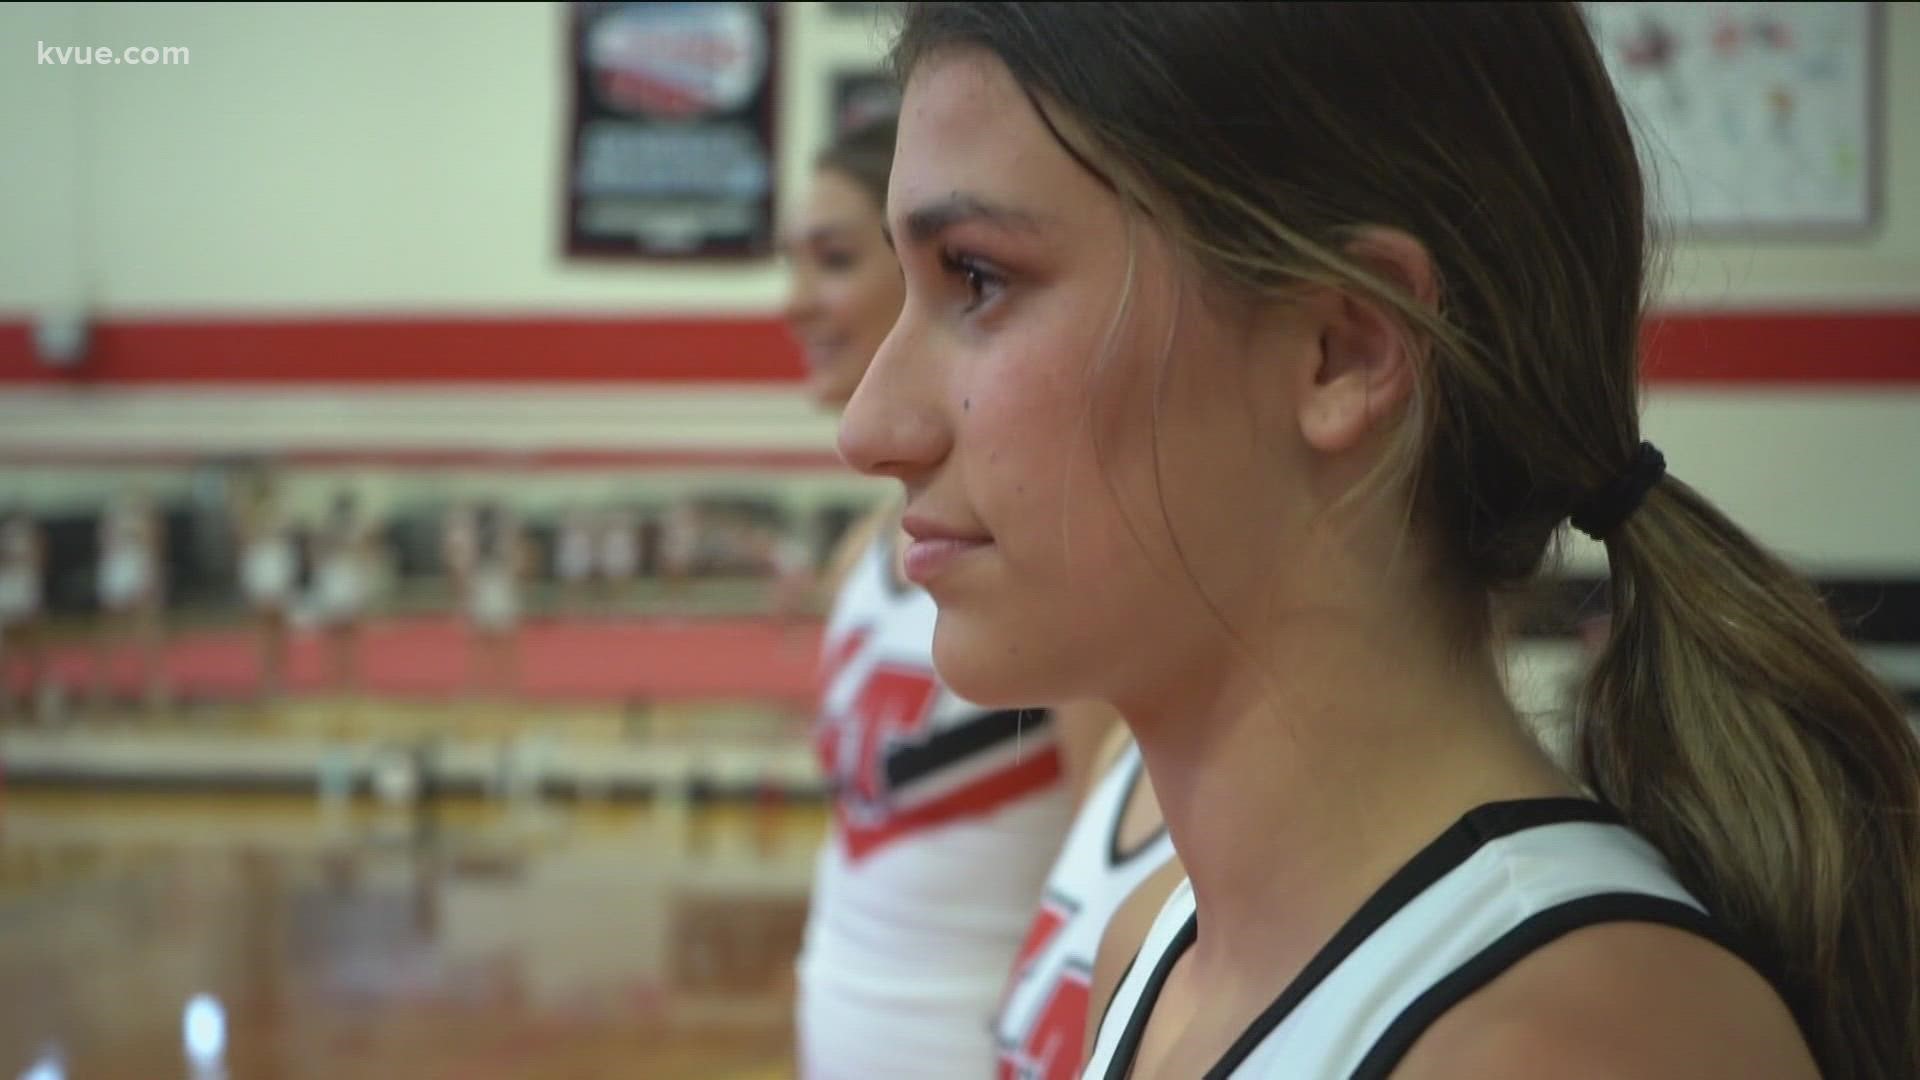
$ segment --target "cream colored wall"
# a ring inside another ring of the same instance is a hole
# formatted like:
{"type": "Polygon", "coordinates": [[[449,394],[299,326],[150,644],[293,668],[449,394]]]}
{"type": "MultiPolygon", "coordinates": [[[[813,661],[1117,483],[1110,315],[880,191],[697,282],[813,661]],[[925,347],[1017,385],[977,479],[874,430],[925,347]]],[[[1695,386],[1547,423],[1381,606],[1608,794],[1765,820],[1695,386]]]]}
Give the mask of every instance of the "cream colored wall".
{"type": "MultiPolygon", "coordinates": [[[[200,4],[0,5],[0,317],[82,305],[110,315],[576,312],[773,314],[785,283],[776,262],[662,267],[572,264],[557,256],[566,96],[563,9],[551,4],[200,4]],[[78,45],[185,45],[193,51],[187,67],[60,67],[35,64],[36,42],[78,45]]],[[[455,391],[240,395],[145,391],[0,393],[0,448],[212,445],[241,450],[291,441],[307,446],[510,441],[529,448],[736,445],[829,449],[834,425],[785,387],[514,391],[515,415],[502,422],[497,394],[455,391]]],[[[1856,567],[1913,565],[1920,515],[1920,395],[1910,390],[1661,390],[1652,393],[1646,426],[1680,473],[1775,543],[1814,563],[1856,567]]],[[[1676,254],[1668,304],[1681,308],[1920,307],[1920,27],[1920,5],[1888,4],[1886,167],[1881,228],[1862,242],[1684,243],[1676,254]]],[[[870,19],[831,15],[822,4],[789,4],[782,64],[781,200],[791,206],[826,128],[829,72],[876,59],[882,38],[870,19]]],[[[46,483],[17,471],[0,471],[0,489],[46,483]]]]}
{"type": "MultiPolygon", "coordinates": [[[[0,197],[0,312],[85,305],[112,313],[471,311],[771,312],[785,287],[778,263],[647,266],[568,262],[558,255],[567,114],[565,8],[551,4],[33,4],[0,6],[0,145],[7,162],[0,197]],[[180,45],[192,50],[187,66],[42,66],[35,61],[37,42],[65,45],[180,45]]],[[[879,50],[872,20],[830,15],[822,5],[789,4],[781,62],[780,192],[790,202],[827,127],[826,72],[842,62],[870,63],[879,50]]]]}
{"type": "MultiPolygon", "coordinates": [[[[784,285],[777,264],[640,266],[574,264],[557,257],[566,101],[564,9],[553,4],[22,4],[0,7],[0,156],[0,235],[0,311],[21,312],[85,301],[107,312],[525,310],[772,312],[784,285]],[[38,65],[37,42],[76,45],[185,45],[192,53],[185,67],[38,65]]],[[[1887,165],[1883,227],[1867,241],[1839,243],[1689,243],[1679,249],[1670,297],[1681,306],[1920,303],[1920,125],[1909,112],[1920,98],[1920,5],[1888,4],[1887,165]]],[[[782,61],[781,200],[788,205],[804,185],[808,157],[825,136],[829,71],[874,63],[884,36],[871,18],[831,14],[822,4],[786,4],[782,61]]]]}

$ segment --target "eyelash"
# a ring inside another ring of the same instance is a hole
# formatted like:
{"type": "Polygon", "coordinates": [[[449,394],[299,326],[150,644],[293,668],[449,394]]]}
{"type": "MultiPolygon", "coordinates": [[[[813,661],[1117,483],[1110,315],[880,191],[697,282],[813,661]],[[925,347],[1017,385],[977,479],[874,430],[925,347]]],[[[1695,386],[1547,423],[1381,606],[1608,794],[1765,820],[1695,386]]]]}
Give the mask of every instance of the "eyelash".
{"type": "Polygon", "coordinates": [[[1004,278],[993,270],[984,262],[972,256],[944,249],[940,255],[940,263],[945,272],[959,277],[965,281],[970,300],[963,310],[970,313],[977,310],[992,298],[989,291],[1005,286],[1004,278]]]}

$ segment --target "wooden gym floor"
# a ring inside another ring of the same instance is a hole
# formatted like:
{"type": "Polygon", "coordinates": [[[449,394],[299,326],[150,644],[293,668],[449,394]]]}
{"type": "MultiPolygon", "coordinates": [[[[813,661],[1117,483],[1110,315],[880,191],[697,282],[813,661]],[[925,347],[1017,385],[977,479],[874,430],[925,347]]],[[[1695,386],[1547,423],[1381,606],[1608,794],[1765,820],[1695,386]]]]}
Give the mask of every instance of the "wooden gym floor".
{"type": "Polygon", "coordinates": [[[793,974],[813,856],[826,826],[823,810],[813,804],[718,807],[447,802],[407,807],[274,795],[197,796],[16,790],[0,792],[0,1073],[41,1077],[424,1078],[701,1078],[759,1080],[790,1076],[793,974]],[[182,1040],[186,1004],[201,993],[216,999],[226,1022],[222,1072],[192,1073],[182,1040]]]}

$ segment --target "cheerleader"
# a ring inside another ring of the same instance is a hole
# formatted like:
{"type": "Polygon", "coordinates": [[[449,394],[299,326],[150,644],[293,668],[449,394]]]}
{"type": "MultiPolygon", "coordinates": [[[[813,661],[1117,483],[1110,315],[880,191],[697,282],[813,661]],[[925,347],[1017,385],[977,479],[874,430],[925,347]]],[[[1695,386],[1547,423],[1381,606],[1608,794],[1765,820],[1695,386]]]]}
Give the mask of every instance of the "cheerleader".
{"type": "Polygon", "coordinates": [[[8,675],[12,656],[21,656],[24,670],[22,702],[32,702],[39,679],[41,662],[39,627],[43,601],[44,545],[38,526],[26,511],[15,511],[0,518],[0,716],[10,712],[13,706],[12,682],[8,675]]]}
{"type": "Polygon", "coordinates": [[[810,614],[819,587],[813,554],[805,538],[799,534],[768,531],[760,536],[761,554],[771,578],[771,613],[792,633],[800,629],[810,614]]]}
{"type": "Polygon", "coordinates": [[[567,511],[561,519],[553,551],[553,572],[559,584],[563,600],[569,607],[578,608],[584,605],[596,571],[596,525],[593,515],[582,507],[567,511]]]}
{"type": "MultiPolygon", "coordinates": [[[[1663,252],[1649,245],[1648,176],[1583,5],[1053,4],[910,4],[890,63],[906,88],[887,205],[908,295],[842,418],[837,448],[853,468],[899,482],[908,501],[905,576],[937,600],[934,674],[987,709],[1082,695],[1114,703],[1135,739],[1184,875],[1139,939],[1104,941],[1121,974],[1080,1075],[1305,1080],[1533,1077],[1920,1077],[1920,741],[1812,587],[1681,478],[1640,431],[1643,318],[1663,252]],[[1537,743],[1512,697],[1498,608],[1556,564],[1572,531],[1605,549],[1611,624],[1580,693],[1568,764],[1537,743]]],[[[926,1053],[876,1076],[922,1074],[926,1053]]]]}
{"type": "Polygon", "coordinates": [[[99,559],[96,586],[103,617],[98,640],[96,695],[102,705],[111,695],[115,657],[123,643],[133,643],[137,658],[139,683],[150,706],[157,706],[165,697],[162,670],[164,583],[162,572],[165,541],[161,521],[147,496],[135,493],[118,501],[102,516],[99,534],[99,559]]]}
{"type": "Polygon", "coordinates": [[[258,639],[260,658],[260,695],[267,699],[278,698],[284,687],[287,665],[288,623],[296,585],[297,559],[292,535],[269,490],[264,488],[239,513],[240,582],[243,598],[258,639]]]}
{"type": "Polygon", "coordinates": [[[690,502],[679,502],[671,508],[661,526],[659,572],[665,583],[668,593],[675,596],[683,596],[694,572],[702,534],[702,521],[698,507],[690,502]]]}
{"type": "Polygon", "coordinates": [[[477,692],[482,682],[491,680],[493,690],[505,695],[511,694],[517,682],[517,628],[520,611],[520,584],[525,563],[522,537],[518,528],[505,509],[494,503],[481,508],[476,518],[476,547],[469,594],[468,619],[475,634],[478,656],[472,679],[477,692]]]}
{"type": "Polygon", "coordinates": [[[640,564],[640,554],[637,524],[631,514],[611,509],[602,516],[598,536],[597,564],[606,598],[612,600],[621,597],[638,572],[640,564]]]}
{"type": "MultiPolygon", "coordinates": [[[[902,575],[900,506],[889,504],[849,531],[828,566],[824,591],[834,596],[825,631],[814,747],[833,794],[833,817],[816,862],[808,920],[797,968],[797,1073],[806,1080],[994,1075],[996,1050],[991,1021],[1070,818],[1093,749],[1114,719],[1101,708],[987,709],[956,695],[933,671],[935,604],[902,575]]],[[[809,362],[809,394],[821,408],[844,407],[901,309],[901,273],[882,232],[882,212],[893,141],[890,125],[852,133],[823,153],[789,250],[794,279],[786,317],[809,362]]],[[[1008,636],[1004,645],[1032,645],[1008,636]]]]}
{"type": "Polygon", "coordinates": [[[455,611],[468,610],[471,573],[476,559],[476,513],[472,506],[462,503],[454,506],[448,513],[442,528],[441,552],[455,611]]]}
{"type": "Polygon", "coordinates": [[[362,623],[372,591],[374,543],[371,527],[361,516],[355,495],[343,492],[336,496],[329,515],[318,537],[314,586],[314,609],[326,638],[331,686],[338,692],[356,693],[360,685],[359,658],[362,623]]]}

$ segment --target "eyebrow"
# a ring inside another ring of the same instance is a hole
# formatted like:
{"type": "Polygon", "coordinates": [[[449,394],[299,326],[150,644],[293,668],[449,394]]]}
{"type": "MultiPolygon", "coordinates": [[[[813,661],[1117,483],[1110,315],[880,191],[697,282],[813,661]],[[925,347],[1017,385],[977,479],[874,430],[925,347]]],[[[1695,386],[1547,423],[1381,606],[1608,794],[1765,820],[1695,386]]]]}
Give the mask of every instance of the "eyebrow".
{"type": "Polygon", "coordinates": [[[799,245],[810,244],[853,236],[859,231],[858,227],[848,223],[838,222],[827,222],[809,228],[797,234],[788,232],[779,234],[775,240],[775,247],[777,251],[784,253],[799,245]]]}
{"type": "Polygon", "coordinates": [[[834,238],[854,235],[859,231],[857,226],[850,223],[840,222],[827,222],[808,229],[801,238],[807,241],[829,240],[834,238]]]}
{"type": "MultiPolygon", "coordinates": [[[[1042,231],[1047,222],[1046,218],[1028,211],[997,204],[966,193],[955,193],[942,199],[918,207],[906,214],[905,229],[909,241],[916,246],[927,244],[947,230],[965,222],[981,222],[1010,232],[1035,233],[1042,231]]],[[[890,248],[896,244],[892,229],[883,223],[882,232],[890,248]]]]}

